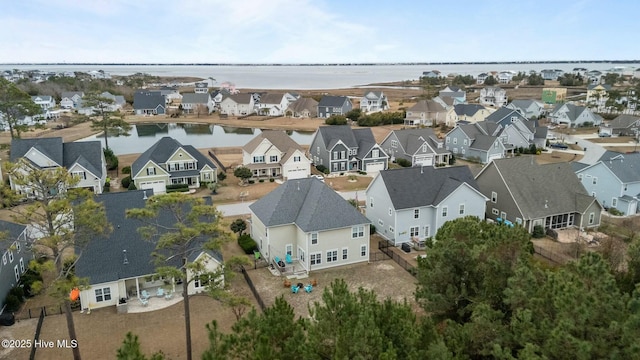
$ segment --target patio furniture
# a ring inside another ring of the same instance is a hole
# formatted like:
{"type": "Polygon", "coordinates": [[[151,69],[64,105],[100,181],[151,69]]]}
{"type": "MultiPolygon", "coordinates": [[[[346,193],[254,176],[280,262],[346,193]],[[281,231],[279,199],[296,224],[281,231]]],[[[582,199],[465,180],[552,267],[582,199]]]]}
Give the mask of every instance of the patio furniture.
{"type": "Polygon", "coordinates": [[[316,285],[317,287],[317,281],[316,279],[312,279],[311,284],[311,285],[315,287],[316,285]]]}
{"type": "Polygon", "coordinates": [[[308,293],[312,292],[313,288],[314,287],[310,284],[307,284],[304,288],[307,293],[308,293]]]}
{"type": "Polygon", "coordinates": [[[292,284],[290,280],[289,279],[285,279],[284,281],[284,285],[285,289],[286,287],[290,287],[292,284]]]}
{"type": "Polygon", "coordinates": [[[291,264],[292,262],[292,258],[290,254],[286,254],[285,258],[285,262],[288,264],[291,264]]]}
{"type": "Polygon", "coordinates": [[[291,286],[291,292],[295,294],[297,294],[299,289],[300,288],[296,285],[292,285],[294,286],[291,286]]]}
{"type": "Polygon", "coordinates": [[[164,295],[166,301],[167,300],[171,300],[173,296],[173,293],[172,292],[168,292],[164,295]]]}
{"type": "Polygon", "coordinates": [[[149,300],[147,299],[141,299],[140,301],[143,307],[147,307],[149,303],[149,300]]]}
{"type": "Polygon", "coordinates": [[[141,298],[144,300],[148,300],[150,297],[150,296],[146,290],[142,290],[141,294],[141,298]]]}
{"type": "Polygon", "coordinates": [[[157,297],[163,297],[165,294],[165,292],[163,288],[158,288],[156,293],[157,297]]]}

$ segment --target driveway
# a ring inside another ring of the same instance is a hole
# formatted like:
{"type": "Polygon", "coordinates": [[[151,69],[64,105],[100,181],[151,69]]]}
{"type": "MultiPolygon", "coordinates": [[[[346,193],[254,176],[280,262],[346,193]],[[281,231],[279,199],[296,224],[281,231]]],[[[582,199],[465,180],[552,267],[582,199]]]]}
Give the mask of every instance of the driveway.
{"type": "Polygon", "coordinates": [[[587,139],[592,138],[597,138],[597,134],[592,134],[570,135],[562,134],[555,132],[551,132],[559,139],[564,138],[565,143],[571,143],[576,144],[580,147],[587,150],[583,151],[569,150],[564,151],[584,155],[580,162],[588,164],[595,164],[599,159],[606,151],[601,145],[592,142],[587,139]]]}

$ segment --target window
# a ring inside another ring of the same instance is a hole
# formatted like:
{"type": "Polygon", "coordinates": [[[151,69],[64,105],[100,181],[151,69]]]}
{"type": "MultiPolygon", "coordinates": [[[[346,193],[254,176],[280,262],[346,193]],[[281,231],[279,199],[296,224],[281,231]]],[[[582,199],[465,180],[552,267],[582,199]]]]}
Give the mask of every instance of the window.
{"type": "Polygon", "coordinates": [[[491,202],[496,203],[497,201],[497,194],[496,192],[492,192],[491,195],[491,202]]]}
{"type": "Polygon", "coordinates": [[[394,228],[391,226],[389,226],[389,232],[393,234],[394,232],[394,228]]]}
{"type": "Polygon", "coordinates": [[[393,208],[389,208],[388,211],[389,216],[392,216],[392,212],[393,214],[392,209],[393,208]]]}
{"type": "Polygon", "coordinates": [[[457,144],[457,138],[453,138],[453,144],[457,144]]]}
{"type": "Polygon", "coordinates": [[[335,151],[333,153],[333,159],[339,159],[338,157],[338,153],[339,152],[335,151]]]}
{"type": "Polygon", "coordinates": [[[318,242],[318,233],[311,233],[311,243],[312,245],[316,245],[318,242]]]}
{"type": "Polygon", "coordinates": [[[376,158],[381,156],[380,155],[379,149],[375,149],[373,150],[372,151],[372,157],[376,158]]]}
{"type": "Polygon", "coordinates": [[[425,237],[429,237],[430,230],[430,226],[428,225],[424,227],[424,235],[425,237]]]}
{"type": "Polygon", "coordinates": [[[379,219],[378,222],[379,226],[382,226],[380,227],[384,226],[384,224],[383,220],[379,219]]]}
{"type": "Polygon", "coordinates": [[[293,256],[292,251],[292,244],[287,244],[285,247],[285,252],[286,254],[291,256],[292,254],[293,256]]]}
{"type": "Polygon", "coordinates": [[[321,260],[322,254],[320,253],[311,253],[310,256],[310,265],[317,265],[321,264],[321,260]]]}
{"type": "Polygon", "coordinates": [[[14,252],[10,250],[8,251],[9,255],[9,262],[12,263],[14,259],[13,253],[14,252]]]}
{"type": "Polygon", "coordinates": [[[111,299],[111,295],[110,288],[106,287],[108,288],[95,289],[96,302],[110,301],[111,299]]]}
{"type": "Polygon", "coordinates": [[[624,191],[627,191],[627,184],[624,184],[624,191]]]}
{"type": "Polygon", "coordinates": [[[450,142],[450,138],[448,137],[446,137],[446,143],[449,144],[450,142]]]}
{"type": "Polygon", "coordinates": [[[589,219],[588,222],[590,225],[594,224],[595,220],[595,215],[592,211],[589,215],[589,219]]]}
{"type": "Polygon", "coordinates": [[[271,155],[270,158],[270,162],[277,162],[278,160],[278,156],[276,155],[271,155]]]}
{"type": "Polygon", "coordinates": [[[464,215],[465,211],[465,204],[460,204],[459,207],[459,213],[460,215],[464,215]]]}
{"type": "Polygon", "coordinates": [[[395,140],[391,140],[391,147],[396,148],[397,148],[398,144],[399,143],[395,140]]]}
{"type": "Polygon", "coordinates": [[[578,174],[578,177],[581,182],[583,178],[583,174],[578,174]]]}
{"type": "Polygon", "coordinates": [[[346,159],[346,153],[345,151],[341,151],[340,154],[340,159],[346,159]]]}
{"type": "Polygon", "coordinates": [[[593,185],[596,185],[597,183],[597,177],[593,177],[592,182],[593,185]]]}
{"type": "Polygon", "coordinates": [[[338,171],[338,163],[333,163],[333,171],[338,171]]]}
{"type": "Polygon", "coordinates": [[[202,288],[209,284],[209,277],[207,276],[199,277],[201,276],[196,276],[194,280],[194,287],[197,288],[202,288]]]}
{"type": "Polygon", "coordinates": [[[415,237],[419,236],[419,226],[414,226],[410,228],[410,235],[411,237],[415,237]]]}
{"type": "Polygon", "coordinates": [[[2,261],[3,259],[3,265],[6,265],[7,263],[7,258],[6,254],[7,253],[3,254],[2,261]]]}
{"type": "Polygon", "coordinates": [[[492,208],[492,214],[498,216],[499,214],[499,210],[495,208],[492,208]]]}
{"type": "Polygon", "coordinates": [[[374,207],[374,198],[372,197],[370,197],[369,207],[372,208],[374,207]]]}
{"type": "Polygon", "coordinates": [[[147,175],[155,175],[156,173],[156,169],[153,167],[148,167],[147,170],[147,175]]]}
{"type": "Polygon", "coordinates": [[[613,197],[615,198],[612,198],[612,206],[615,207],[617,206],[617,198],[613,197]]]}
{"type": "Polygon", "coordinates": [[[294,156],[293,159],[294,162],[299,162],[301,161],[301,157],[299,156],[294,156]]]}
{"type": "Polygon", "coordinates": [[[342,260],[347,260],[348,258],[348,248],[343,248],[342,251],[342,260]]]}
{"type": "Polygon", "coordinates": [[[419,219],[420,215],[420,210],[418,209],[414,209],[414,219],[419,219]]]}
{"type": "Polygon", "coordinates": [[[21,248],[20,242],[18,241],[15,242],[16,246],[15,244],[16,250],[16,252],[20,252],[21,248]]]}
{"type": "Polygon", "coordinates": [[[516,217],[516,224],[522,225],[522,219],[518,217],[516,217]]]}
{"type": "Polygon", "coordinates": [[[211,174],[207,172],[205,173],[203,173],[203,180],[211,180],[211,174]]]}
{"type": "Polygon", "coordinates": [[[467,145],[467,139],[463,139],[463,145],[467,145]]]}
{"type": "Polygon", "coordinates": [[[337,256],[338,251],[336,250],[330,250],[326,252],[327,258],[327,263],[333,262],[337,262],[338,258],[338,254],[337,256]]]}
{"type": "Polygon", "coordinates": [[[73,176],[78,178],[82,180],[86,180],[86,173],[83,171],[75,171],[71,173],[73,176]]]}
{"type": "Polygon", "coordinates": [[[361,245],[360,249],[361,257],[363,257],[367,255],[367,245],[361,245]]]}
{"type": "Polygon", "coordinates": [[[364,226],[356,226],[352,227],[352,238],[355,238],[364,237],[364,226]]]}
{"type": "Polygon", "coordinates": [[[442,217],[447,217],[448,211],[448,206],[447,208],[446,206],[442,208],[442,217]]]}
{"type": "Polygon", "coordinates": [[[263,163],[265,162],[265,158],[264,155],[259,155],[261,156],[254,156],[253,159],[253,163],[263,163]]]}
{"type": "Polygon", "coordinates": [[[500,215],[500,217],[504,220],[508,219],[507,218],[507,216],[506,212],[502,211],[500,215]]]}
{"type": "Polygon", "coordinates": [[[20,266],[20,270],[22,274],[23,273],[25,272],[24,262],[22,258],[21,257],[19,262],[20,266]]]}
{"type": "Polygon", "coordinates": [[[427,152],[427,146],[428,145],[424,144],[422,146],[422,152],[427,152]]]}
{"type": "Polygon", "coordinates": [[[16,282],[18,282],[20,278],[20,275],[19,271],[18,266],[17,264],[14,268],[14,273],[16,282]]]}

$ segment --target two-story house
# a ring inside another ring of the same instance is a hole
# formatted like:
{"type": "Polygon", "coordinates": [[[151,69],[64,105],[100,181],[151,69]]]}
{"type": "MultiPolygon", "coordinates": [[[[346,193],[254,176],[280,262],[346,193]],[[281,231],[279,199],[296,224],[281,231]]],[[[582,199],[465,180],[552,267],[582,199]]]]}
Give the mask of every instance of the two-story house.
{"type": "Polygon", "coordinates": [[[260,115],[277,116],[283,116],[290,103],[290,98],[286,96],[282,93],[268,93],[261,96],[258,105],[258,112],[260,115]]]}
{"type": "Polygon", "coordinates": [[[438,230],[445,222],[467,216],[484,218],[486,198],[480,191],[468,166],[443,167],[442,168],[424,167],[414,167],[381,171],[366,189],[366,216],[375,226],[378,233],[398,246],[404,243],[418,244],[435,235],[438,230]]]}
{"type": "Polygon", "coordinates": [[[238,94],[229,95],[223,98],[219,105],[220,109],[220,114],[235,116],[240,116],[254,114],[255,112],[255,100],[252,94],[246,93],[236,93],[238,94]]]}
{"type": "Polygon", "coordinates": [[[360,109],[365,113],[382,111],[389,108],[388,100],[385,94],[381,91],[367,91],[360,100],[360,109]]]}
{"type": "Polygon", "coordinates": [[[174,184],[187,184],[189,188],[199,188],[201,183],[217,182],[217,168],[212,161],[190,145],[184,145],[170,137],[163,137],[138,157],[131,166],[131,177],[138,189],[153,189],[155,194],[161,194],[166,192],[166,186],[174,184]]]}
{"type": "Polygon", "coordinates": [[[11,289],[19,284],[20,278],[28,268],[29,261],[33,259],[33,254],[29,249],[26,234],[26,226],[6,221],[0,220],[0,231],[4,232],[4,237],[0,242],[0,253],[2,253],[2,261],[0,264],[0,298],[4,306],[6,297],[11,289]]]}
{"type": "Polygon", "coordinates": [[[56,105],[56,103],[55,99],[51,96],[45,95],[39,95],[35,96],[30,97],[34,103],[40,106],[42,110],[46,113],[48,110],[52,110],[56,105]]]}
{"type": "Polygon", "coordinates": [[[451,152],[445,148],[443,140],[438,138],[432,129],[428,128],[411,129],[393,130],[387,135],[380,145],[384,152],[388,154],[392,163],[401,158],[410,161],[413,166],[435,166],[439,164],[448,164],[451,154],[451,152]]]}
{"type": "Polygon", "coordinates": [[[370,128],[353,129],[348,125],[335,125],[331,126],[320,126],[314,135],[311,145],[309,149],[310,158],[316,166],[323,165],[332,173],[338,172],[353,171],[376,172],[387,169],[388,165],[388,156],[376,142],[372,132],[370,128]]]}
{"type": "Polygon", "coordinates": [[[599,226],[602,208],[599,202],[587,192],[574,173],[569,163],[554,163],[539,165],[533,156],[521,156],[503,159],[496,159],[484,167],[476,177],[477,183],[481,192],[489,199],[486,206],[486,218],[499,222],[508,222],[522,226],[530,232],[538,225],[546,229],[558,229],[573,228],[585,229],[599,226]]]}
{"type": "Polygon", "coordinates": [[[578,178],[588,193],[596,197],[603,207],[608,208],[614,208],[626,215],[632,215],[638,213],[638,194],[640,194],[640,153],[632,153],[626,154],[610,151],[606,151],[595,164],[585,164],[577,162],[572,163],[573,167],[578,178]]]}
{"type": "Polygon", "coordinates": [[[488,86],[481,89],[479,99],[479,103],[484,106],[501,107],[507,104],[508,100],[507,97],[506,90],[499,87],[492,86],[488,86]]]}
{"type": "Polygon", "coordinates": [[[542,69],[540,73],[541,77],[545,80],[551,80],[555,81],[565,73],[561,70],[557,69],[542,69]]]}
{"type": "Polygon", "coordinates": [[[484,72],[479,74],[478,75],[476,78],[476,83],[477,85],[481,85],[484,84],[485,81],[490,75],[484,72]]]}
{"type": "Polygon", "coordinates": [[[640,129],[640,117],[624,114],[618,116],[609,122],[608,126],[611,135],[626,136],[631,136],[635,137],[638,136],[640,129]]]}
{"type": "Polygon", "coordinates": [[[484,164],[496,159],[503,158],[507,150],[500,137],[499,137],[502,127],[495,123],[483,121],[482,122],[460,125],[448,132],[445,137],[445,149],[451,151],[453,156],[475,161],[479,162],[484,164]]]}
{"type": "Polygon", "coordinates": [[[607,84],[593,84],[587,86],[586,103],[590,106],[600,109],[605,107],[606,103],[609,98],[609,91],[611,90],[611,86],[607,84]]]}
{"type": "Polygon", "coordinates": [[[447,97],[455,99],[458,103],[465,103],[466,101],[466,91],[457,86],[447,85],[445,88],[439,91],[439,97],[443,98],[447,97]]]}
{"type": "MultiPolygon", "coordinates": [[[[102,193],[107,176],[106,163],[101,143],[97,141],[73,142],[64,143],[61,137],[53,138],[13,139],[11,145],[10,161],[14,163],[21,163],[22,171],[28,172],[30,168],[37,169],[52,169],[63,167],[67,169],[69,173],[77,177],[78,181],[74,187],[91,189],[95,193],[102,193]],[[21,162],[21,158],[27,160],[21,162]]],[[[35,189],[22,181],[17,181],[11,174],[9,177],[11,189],[29,197],[39,197],[35,189]]]]}
{"type": "Polygon", "coordinates": [[[201,93],[186,93],[182,94],[182,99],[181,103],[183,111],[186,113],[194,113],[209,114],[215,110],[215,104],[209,93],[205,92],[204,93],[200,92],[201,93]]]}
{"type": "Polygon", "coordinates": [[[194,89],[194,93],[198,93],[203,94],[207,93],[207,95],[209,91],[207,82],[197,82],[193,85],[195,85],[194,89]]]}
{"type": "Polygon", "coordinates": [[[318,104],[318,117],[323,118],[327,118],[333,115],[346,115],[353,107],[352,103],[348,97],[344,96],[334,96],[324,95],[318,104]]]}
{"type": "Polygon", "coordinates": [[[439,103],[433,100],[420,100],[406,111],[404,123],[405,125],[412,126],[422,125],[427,126],[444,123],[446,119],[447,110],[439,103]]]}
{"type": "Polygon", "coordinates": [[[558,104],[549,115],[551,122],[557,124],[565,124],[569,127],[577,127],[590,125],[591,126],[597,126],[601,125],[603,121],[602,117],[594,113],[588,108],[583,106],[579,106],[571,103],[558,104]]]}
{"type": "Polygon", "coordinates": [[[469,123],[473,123],[477,122],[482,121],[495,110],[478,104],[456,104],[448,110],[446,117],[446,125],[450,127],[454,127],[458,122],[469,123]]]}
{"type": "Polygon", "coordinates": [[[68,92],[62,92],[61,95],[60,107],[64,109],[76,109],[80,107],[84,96],[84,92],[78,91],[72,91],[68,92]]]}
{"type": "Polygon", "coordinates": [[[540,101],[528,99],[517,99],[519,100],[514,100],[505,107],[516,110],[520,113],[527,119],[537,119],[544,115],[544,104],[540,101]]]}
{"type": "Polygon", "coordinates": [[[273,130],[265,130],[250,141],[242,148],[243,154],[243,166],[247,167],[252,170],[254,178],[274,178],[295,179],[308,177],[310,174],[310,166],[311,162],[305,155],[305,150],[288,135],[285,131],[273,130]]]}
{"type": "Polygon", "coordinates": [[[498,109],[493,113],[487,117],[485,121],[495,123],[501,126],[500,136],[504,145],[509,149],[528,148],[533,144],[538,148],[544,148],[546,145],[547,128],[537,126],[537,120],[527,120],[520,112],[506,107],[503,107],[498,109]]]}
{"type": "Polygon", "coordinates": [[[258,244],[261,254],[283,273],[307,273],[311,271],[365,262],[369,262],[370,221],[336,192],[318,179],[312,177],[287,181],[268,194],[249,206],[251,213],[250,228],[252,237],[258,244]],[[285,265],[280,268],[278,258],[285,265]]]}
{"type": "Polygon", "coordinates": [[[301,97],[291,103],[286,111],[287,116],[298,118],[314,118],[318,117],[318,112],[317,114],[318,106],[318,102],[312,98],[303,98],[301,97]]]}
{"type": "Polygon", "coordinates": [[[137,90],[134,94],[134,101],[133,105],[136,115],[161,115],[165,114],[166,108],[166,98],[157,91],[137,90]]]}

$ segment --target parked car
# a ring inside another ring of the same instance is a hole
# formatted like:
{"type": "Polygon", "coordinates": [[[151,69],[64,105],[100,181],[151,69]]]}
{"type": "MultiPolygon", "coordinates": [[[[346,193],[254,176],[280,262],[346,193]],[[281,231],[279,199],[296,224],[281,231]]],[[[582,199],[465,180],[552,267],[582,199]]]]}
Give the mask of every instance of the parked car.
{"type": "Polygon", "coordinates": [[[557,138],[555,134],[549,133],[548,133],[546,137],[549,140],[556,140],[557,138]]]}
{"type": "Polygon", "coordinates": [[[568,145],[563,143],[553,143],[549,145],[551,146],[549,147],[556,149],[564,149],[562,150],[568,149],[568,145]]]}
{"type": "Polygon", "coordinates": [[[611,135],[612,134],[608,133],[601,132],[600,134],[599,132],[599,137],[611,137],[611,135]]]}

